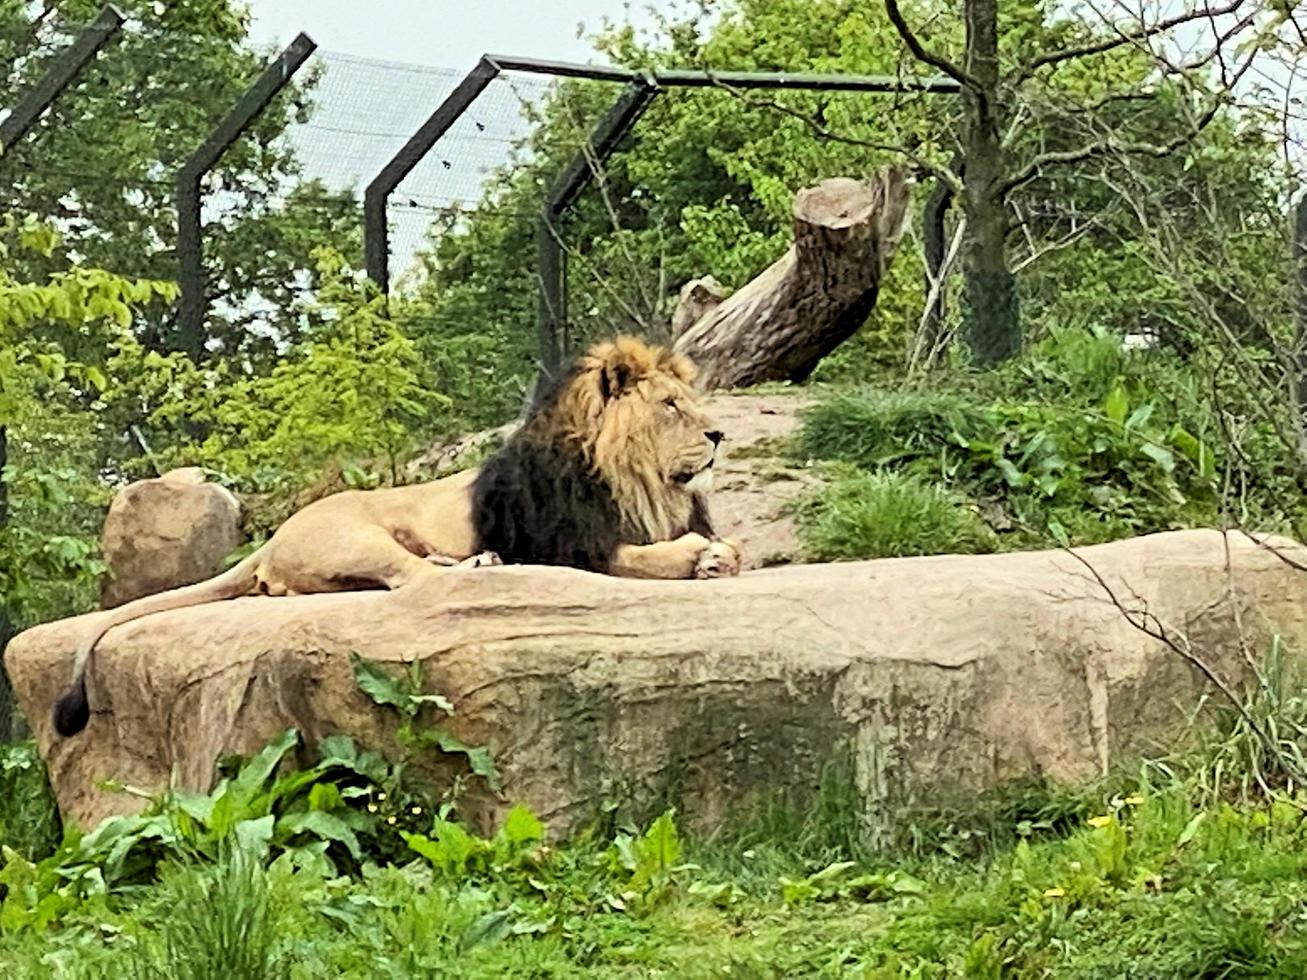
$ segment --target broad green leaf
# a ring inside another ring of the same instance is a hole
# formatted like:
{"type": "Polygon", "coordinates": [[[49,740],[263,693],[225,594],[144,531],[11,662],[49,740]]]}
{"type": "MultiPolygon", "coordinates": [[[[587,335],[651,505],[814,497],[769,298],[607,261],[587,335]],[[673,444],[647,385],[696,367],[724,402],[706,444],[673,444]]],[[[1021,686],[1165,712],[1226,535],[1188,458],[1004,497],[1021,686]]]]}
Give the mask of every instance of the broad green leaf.
{"type": "Polygon", "coordinates": [[[518,845],[537,842],[544,838],[544,826],[523,804],[517,804],[511,808],[500,831],[505,841],[513,845],[518,845]]]}
{"type": "Polygon", "coordinates": [[[249,803],[265,786],[286,754],[299,744],[299,735],[296,729],[291,728],[286,730],[251,759],[243,765],[231,782],[229,791],[237,805],[243,806],[249,803]]]}
{"type": "Polygon", "coordinates": [[[408,716],[413,715],[414,709],[411,696],[401,685],[399,681],[374,662],[365,659],[354,652],[350,652],[349,657],[352,665],[357,686],[377,704],[395,707],[408,716]]]}
{"type": "Polygon", "coordinates": [[[342,843],[355,860],[362,860],[361,848],[355,832],[337,816],[320,810],[314,810],[309,812],[292,814],[283,817],[276,823],[276,834],[279,839],[287,840],[301,833],[310,833],[324,839],[342,843]]]}
{"type": "Polygon", "coordinates": [[[419,736],[419,741],[434,744],[443,752],[462,754],[466,756],[471,771],[485,779],[490,788],[497,793],[501,788],[501,778],[489,750],[483,747],[475,748],[469,746],[448,732],[437,728],[422,731],[419,736]]]}
{"type": "Polygon", "coordinates": [[[234,836],[242,848],[261,861],[266,857],[273,834],[275,819],[272,814],[257,818],[240,821],[234,826],[234,836]]]}
{"type": "Polygon", "coordinates": [[[499,942],[513,932],[513,922],[518,914],[518,907],[514,904],[505,909],[484,914],[471,924],[460,939],[460,947],[465,951],[479,945],[492,945],[499,942]]]}
{"type": "Polygon", "coordinates": [[[1109,393],[1104,404],[1104,412],[1107,418],[1114,423],[1121,425],[1125,423],[1129,405],[1128,396],[1122,383],[1118,380],[1109,393]]]}

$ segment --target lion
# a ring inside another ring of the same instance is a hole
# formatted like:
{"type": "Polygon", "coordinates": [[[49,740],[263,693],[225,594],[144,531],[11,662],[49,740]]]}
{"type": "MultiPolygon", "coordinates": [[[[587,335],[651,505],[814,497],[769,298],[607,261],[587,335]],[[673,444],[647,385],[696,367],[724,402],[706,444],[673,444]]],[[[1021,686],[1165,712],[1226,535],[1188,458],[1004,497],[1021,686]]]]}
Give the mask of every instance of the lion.
{"type": "Polygon", "coordinates": [[[71,684],[53,707],[54,728],[65,738],[83,730],[90,718],[85,675],[94,646],[110,629],[154,613],[250,595],[288,596],[360,589],[393,589],[460,570],[498,563],[564,565],[617,576],[656,579],[720,578],[740,573],[740,548],[714,534],[706,505],[721,435],[701,409],[692,385],[695,369],[686,357],[627,336],[593,346],[537,397],[522,426],[482,466],[428,483],[369,490],[348,490],[317,500],[290,516],[267,542],[229,570],[205,581],[134,600],[100,615],[81,638],[75,654],[71,684]]]}

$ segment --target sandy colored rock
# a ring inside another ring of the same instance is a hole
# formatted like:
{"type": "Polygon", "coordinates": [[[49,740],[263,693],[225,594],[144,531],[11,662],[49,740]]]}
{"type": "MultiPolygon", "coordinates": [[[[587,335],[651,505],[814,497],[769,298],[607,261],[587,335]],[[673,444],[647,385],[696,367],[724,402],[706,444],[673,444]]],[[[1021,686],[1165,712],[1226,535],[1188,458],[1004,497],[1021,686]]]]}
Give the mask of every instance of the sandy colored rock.
{"type": "MultiPolygon", "coordinates": [[[[510,567],[475,570],[401,591],[240,600],[162,614],[109,633],[89,675],[92,721],[82,736],[54,739],[48,710],[65,677],[81,619],[38,626],[12,641],[5,662],[40,745],[64,814],[86,825],[140,802],[99,788],[105,777],[156,790],[174,773],[183,787],[206,788],[220,754],[254,751],[287,726],[297,726],[310,744],[341,730],[385,749],[395,720],[355,689],[347,656],[350,650],[396,666],[420,658],[431,686],[457,706],[449,727],[467,743],[492,746],[505,780],[502,799],[480,791],[466,802],[472,818],[489,826],[510,802],[523,801],[563,832],[589,817],[608,799],[643,805],[671,797],[691,823],[709,827],[762,792],[812,790],[823,762],[847,751],[866,812],[892,813],[917,803],[952,804],[1018,776],[1077,781],[1100,774],[1112,762],[1170,741],[1207,686],[1200,675],[1161,643],[1130,626],[1074,557],[1057,551],[989,556],[948,556],[767,569],[709,582],[635,582],[566,569],[510,567]]],[[[1237,622],[1256,645],[1277,629],[1292,650],[1307,642],[1307,576],[1242,536],[1221,533],[1187,530],[1085,549],[1080,553],[1124,596],[1136,593],[1162,621],[1187,632],[1193,649],[1233,684],[1244,674],[1237,622]]]]}
{"type": "Polygon", "coordinates": [[[160,477],[131,483],[114,497],[107,514],[102,537],[102,548],[109,570],[102,592],[102,606],[109,609],[141,596],[200,581],[222,570],[223,560],[243,543],[240,503],[225,487],[206,482],[202,471],[194,467],[172,470],[160,477]]]}

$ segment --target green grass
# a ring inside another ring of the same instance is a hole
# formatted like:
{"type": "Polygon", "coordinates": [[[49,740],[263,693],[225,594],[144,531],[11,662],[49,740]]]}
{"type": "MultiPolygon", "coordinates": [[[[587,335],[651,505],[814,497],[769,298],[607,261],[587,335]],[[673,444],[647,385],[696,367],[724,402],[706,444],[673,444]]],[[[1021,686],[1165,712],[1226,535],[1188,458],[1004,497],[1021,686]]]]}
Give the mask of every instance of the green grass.
{"type": "Polygon", "coordinates": [[[801,542],[811,560],[827,561],[919,555],[994,551],[994,535],[959,496],[911,474],[892,472],[846,472],[813,496],[800,503],[795,512],[801,542]]]}
{"type": "Polygon", "coordinates": [[[0,874],[0,973],[20,978],[496,977],[1150,977],[1307,977],[1307,775],[1302,766],[1307,714],[1300,674],[1277,643],[1240,705],[1208,705],[1209,725],[1188,749],[1092,786],[1057,787],[1035,783],[1003,788],[964,811],[915,814],[891,823],[866,807],[846,756],[835,755],[811,800],[768,799],[706,839],[682,837],[670,811],[642,828],[615,824],[612,811],[566,845],[551,845],[537,819],[518,807],[492,839],[477,838],[452,821],[446,807],[413,816],[407,828],[384,819],[378,784],[395,778],[380,760],[340,742],[306,774],[276,771],[295,741],[288,732],[240,766],[210,796],[166,796],[145,816],[108,823],[84,838],[73,833],[53,856],[34,865],[11,848],[37,838],[16,814],[52,825],[50,814],[20,809],[46,791],[40,766],[11,767],[8,797],[0,798],[5,864],[0,874]]]}
{"type": "Polygon", "coordinates": [[[665,866],[661,885],[640,884],[605,848],[590,842],[475,872],[443,873],[424,862],[365,870],[358,878],[340,878],[275,864],[269,869],[229,855],[215,864],[181,863],[166,866],[158,883],[108,902],[90,904],[55,930],[0,935],[0,965],[13,977],[151,977],[226,978],[344,976],[578,977],[1067,976],[1088,977],[1307,976],[1307,823],[1294,803],[1194,806],[1182,791],[1146,788],[1055,834],[962,860],[943,855],[818,866],[771,839],[767,853],[717,842],[690,846],[665,866]]]}
{"type": "MultiPolygon", "coordinates": [[[[868,476],[845,476],[806,500],[800,512],[808,558],[815,560],[1056,547],[1061,544],[1091,544],[1176,528],[1215,525],[1229,518],[1222,500],[1224,471],[1233,464],[1226,437],[1206,401],[1174,358],[1127,356],[1113,337],[1069,329],[988,375],[955,372],[935,377],[931,389],[861,387],[826,390],[806,412],[789,451],[797,461],[835,463],[868,476]],[[956,512],[951,518],[942,511],[944,502],[956,512]]],[[[1301,493],[1284,489],[1283,453],[1251,430],[1232,459],[1258,458],[1256,478],[1244,472],[1238,517],[1250,529],[1283,532],[1302,517],[1301,493]]]]}

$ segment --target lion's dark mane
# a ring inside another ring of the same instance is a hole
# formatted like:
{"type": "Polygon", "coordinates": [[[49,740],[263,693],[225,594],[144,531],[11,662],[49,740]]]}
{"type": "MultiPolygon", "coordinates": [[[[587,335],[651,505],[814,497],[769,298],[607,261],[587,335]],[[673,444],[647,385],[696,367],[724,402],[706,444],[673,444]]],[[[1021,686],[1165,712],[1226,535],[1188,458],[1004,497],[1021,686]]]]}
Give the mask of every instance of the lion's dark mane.
{"type": "MultiPolygon", "coordinates": [[[[533,433],[532,419],[553,404],[561,390],[575,378],[575,369],[559,378],[536,398],[525,423],[482,467],[473,485],[472,520],[478,551],[494,551],[505,564],[563,565],[600,572],[605,572],[618,545],[650,543],[622,540],[622,515],[609,485],[576,450],[548,443],[533,433]]],[[[712,537],[705,501],[695,497],[689,530],[712,537]]]]}

